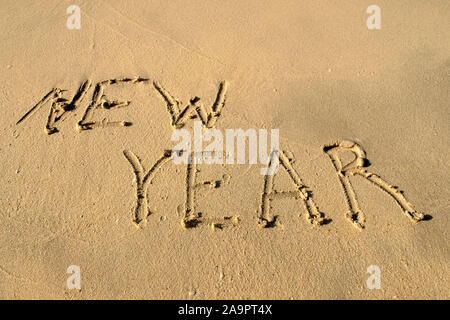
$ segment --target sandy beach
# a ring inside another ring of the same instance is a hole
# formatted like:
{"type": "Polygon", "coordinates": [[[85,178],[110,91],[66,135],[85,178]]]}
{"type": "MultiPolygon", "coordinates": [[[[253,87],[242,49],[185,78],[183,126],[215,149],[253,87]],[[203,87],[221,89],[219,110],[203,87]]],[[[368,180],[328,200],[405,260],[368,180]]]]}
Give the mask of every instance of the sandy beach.
{"type": "Polygon", "coordinates": [[[0,86],[0,187],[0,299],[450,299],[450,169],[450,1],[384,1],[146,1],[130,0],[62,1],[2,0],[0,7],[1,23],[0,86]],[[222,135],[224,142],[229,130],[255,132],[257,141],[246,140],[245,163],[174,163],[171,150],[179,150],[173,134],[189,134],[194,142],[195,133],[222,135]],[[270,136],[274,129],[279,134],[276,174],[261,174],[265,165],[260,157],[250,164],[252,146],[261,151],[261,133],[270,136]],[[381,29],[369,29],[367,7],[375,4],[381,9],[381,29]]]}

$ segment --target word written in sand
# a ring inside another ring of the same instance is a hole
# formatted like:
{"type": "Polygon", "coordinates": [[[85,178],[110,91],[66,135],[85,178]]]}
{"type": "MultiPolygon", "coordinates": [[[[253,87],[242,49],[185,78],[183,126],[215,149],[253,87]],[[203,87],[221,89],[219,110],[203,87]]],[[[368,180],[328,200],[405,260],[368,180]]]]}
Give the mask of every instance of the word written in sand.
{"type": "MultiPolygon", "coordinates": [[[[174,128],[182,128],[188,119],[199,117],[204,128],[213,128],[225,104],[225,97],[227,89],[227,84],[225,81],[220,83],[216,99],[210,108],[206,108],[199,97],[195,96],[191,98],[189,104],[183,107],[181,101],[175,98],[158,82],[154,80],[153,85],[156,92],[159,93],[166,103],[168,112],[171,118],[171,126],[174,128]]],[[[78,131],[91,130],[95,128],[118,127],[127,127],[133,124],[128,121],[109,121],[105,118],[102,120],[95,120],[94,114],[98,109],[107,110],[112,110],[129,106],[132,101],[126,101],[110,100],[106,97],[105,92],[106,88],[113,85],[126,84],[135,85],[144,83],[150,80],[138,76],[133,78],[111,79],[98,82],[95,86],[92,96],[91,101],[86,108],[81,120],[77,124],[78,131]]],[[[47,122],[44,128],[46,133],[49,135],[59,132],[56,124],[67,116],[67,114],[77,109],[89,90],[92,86],[92,80],[86,80],[79,88],[73,97],[68,99],[62,96],[68,91],[57,88],[52,89],[17,121],[16,125],[19,125],[48,103],[50,106],[47,122]]]]}
{"type": "MultiPolygon", "coordinates": [[[[417,222],[431,217],[418,212],[406,199],[401,191],[377,175],[367,170],[369,162],[362,147],[353,141],[338,141],[323,146],[323,153],[329,157],[341,186],[347,208],[346,219],[359,230],[366,228],[366,218],[359,205],[356,194],[349,177],[359,176],[369,181],[393,199],[410,221],[417,222]],[[344,165],[341,155],[350,152],[353,156],[353,160],[344,165]]],[[[331,221],[319,209],[313,198],[313,194],[303,181],[294,166],[295,159],[290,151],[278,149],[273,151],[268,164],[269,168],[275,167],[271,174],[264,175],[261,179],[261,196],[258,211],[260,228],[269,228],[281,226],[277,216],[272,213],[272,201],[276,199],[294,199],[303,203],[306,221],[313,226],[319,226],[331,221]],[[278,175],[278,163],[281,170],[288,174],[292,185],[292,191],[278,190],[274,186],[278,175]]],[[[153,81],[153,88],[161,97],[166,105],[170,118],[171,129],[181,129],[189,119],[199,119],[204,130],[213,129],[224,110],[228,85],[225,81],[220,82],[215,100],[210,107],[204,105],[199,97],[195,96],[185,105],[178,99],[173,96],[159,82],[153,81]]],[[[189,160],[185,165],[185,199],[183,204],[178,207],[178,213],[182,215],[181,224],[185,229],[193,228],[199,225],[209,225],[214,230],[238,225],[241,219],[238,215],[217,218],[207,218],[197,211],[197,193],[206,188],[217,189],[232,182],[232,176],[226,175],[220,180],[197,182],[198,162],[189,160]]],[[[133,215],[133,222],[139,227],[145,226],[151,213],[149,209],[148,188],[160,168],[174,162],[169,160],[176,154],[188,151],[190,159],[199,156],[187,150],[165,150],[150,170],[146,171],[137,156],[131,150],[126,150],[122,153],[132,167],[136,180],[136,202],[133,215]]],[[[126,121],[95,120],[95,111],[99,109],[109,110],[128,106],[132,101],[123,101],[109,100],[105,95],[105,87],[118,84],[129,84],[136,85],[150,81],[142,77],[102,80],[96,84],[91,101],[88,105],[82,118],[76,125],[80,131],[119,126],[126,127],[133,124],[126,121]]],[[[53,134],[58,132],[56,124],[70,112],[76,109],[84,98],[92,85],[91,81],[86,80],[71,99],[62,98],[65,91],[55,87],[17,121],[17,126],[28,118],[49,101],[51,106],[45,129],[46,134],[53,134]]]]}
{"type": "MultiPolygon", "coordinates": [[[[414,223],[430,217],[416,211],[412,205],[408,202],[401,191],[377,175],[367,171],[367,161],[364,151],[360,145],[350,141],[342,141],[323,146],[324,153],[329,156],[334,167],[341,185],[348,210],[345,214],[346,219],[355,227],[360,230],[366,228],[366,221],[365,216],[359,206],[356,194],[350,182],[350,176],[357,175],[365,178],[392,198],[397,204],[405,215],[414,223]],[[339,155],[343,152],[351,152],[355,159],[344,165],[339,155]]],[[[319,209],[313,198],[312,190],[307,187],[294,167],[295,157],[288,151],[282,150],[279,154],[280,169],[285,171],[291,180],[292,190],[288,191],[275,189],[275,181],[279,173],[263,176],[262,181],[260,205],[258,209],[259,215],[259,226],[263,228],[269,228],[281,226],[277,217],[271,213],[272,201],[276,199],[294,199],[302,202],[305,210],[306,221],[313,226],[318,226],[331,222],[319,209]]],[[[219,218],[211,218],[205,217],[196,210],[199,189],[206,186],[210,190],[219,188],[232,182],[232,176],[225,175],[222,180],[197,182],[197,163],[193,161],[185,165],[185,199],[184,204],[178,207],[178,213],[182,215],[181,225],[186,229],[192,228],[202,224],[210,225],[213,230],[238,225],[242,218],[236,215],[219,218]]],[[[136,178],[136,196],[137,202],[135,208],[133,222],[140,227],[144,227],[151,213],[148,207],[148,201],[147,189],[153,178],[161,167],[173,162],[169,161],[173,150],[166,150],[147,173],[137,157],[132,151],[126,150],[124,155],[133,168],[136,178]]]]}

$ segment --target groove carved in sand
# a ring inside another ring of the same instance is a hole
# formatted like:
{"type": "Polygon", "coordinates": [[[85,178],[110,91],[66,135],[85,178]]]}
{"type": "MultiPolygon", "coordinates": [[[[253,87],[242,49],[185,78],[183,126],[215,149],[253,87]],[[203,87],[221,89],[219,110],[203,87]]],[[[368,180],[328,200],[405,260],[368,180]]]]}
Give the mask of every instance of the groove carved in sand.
{"type": "Polygon", "coordinates": [[[406,200],[401,191],[394,187],[378,176],[364,169],[367,165],[366,153],[361,146],[354,142],[346,140],[325,145],[323,148],[324,152],[328,155],[336,171],[346,199],[346,203],[348,207],[348,211],[346,214],[347,219],[357,228],[361,230],[365,228],[365,215],[359,207],[357,198],[349,179],[349,175],[359,175],[368,180],[392,197],[396,202],[405,214],[411,221],[416,222],[423,220],[425,215],[416,211],[412,205],[406,200]],[[344,166],[341,160],[337,154],[338,151],[349,151],[353,153],[354,158],[351,162],[344,166]]]}
{"type": "Polygon", "coordinates": [[[236,215],[232,216],[226,216],[219,218],[211,218],[205,217],[195,209],[196,205],[196,195],[199,190],[205,188],[212,189],[216,189],[228,184],[231,178],[230,176],[226,174],[219,180],[209,180],[198,183],[197,180],[197,165],[194,156],[194,151],[189,156],[191,161],[186,165],[186,183],[185,187],[186,193],[185,192],[186,198],[184,206],[178,206],[178,213],[182,215],[182,222],[181,220],[182,227],[186,229],[195,227],[200,224],[209,224],[213,230],[217,229],[221,229],[228,226],[234,226],[238,224],[240,220],[239,216],[236,215]]]}
{"type": "Polygon", "coordinates": [[[110,127],[124,127],[132,125],[132,122],[122,121],[108,121],[106,118],[101,121],[96,121],[92,120],[95,109],[102,108],[108,110],[116,108],[127,107],[132,101],[124,101],[108,100],[104,94],[105,88],[110,85],[127,83],[134,84],[142,83],[149,80],[139,77],[135,77],[133,78],[127,78],[106,80],[98,83],[95,87],[91,102],[84,114],[81,121],[78,122],[78,126],[79,130],[88,130],[99,127],[103,128],[110,127]]]}
{"type": "Polygon", "coordinates": [[[83,99],[91,86],[91,81],[87,80],[81,85],[79,89],[70,102],[66,99],[61,96],[67,90],[62,90],[58,88],[54,88],[49,92],[34,106],[21,118],[17,121],[16,126],[28,118],[46,103],[51,100],[51,106],[50,111],[45,128],[45,132],[50,135],[59,131],[55,126],[56,122],[57,122],[63,119],[67,113],[76,109],[79,104],[83,99]]]}
{"type": "MultiPolygon", "coordinates": [[[[124,101],[110,100],[105,97],[104,92],[105,88],[110,85],[127,83],[134,84],[145,82],[149,80],[138,76],[133,78],[112,79],[103,81],[97,83],[94,90],[91,102],[87,108],[82,118],[78,123],[78,129],[81,131],[100,127],[103,128],[108,127],[129,126],[133,123],[125,121],[108,121],[106,118],[101,121],[92,120],[93,116],[95,110],[101,108],[107,110],[129,106],[132,101],[124,101]]],[[[54,88],[47,93],[41,100],[28,111],[17,121],[16,125],[18,125],[31,116],[47,102],[51,101],[51,106],[50,111],[45,128],[47,134],[52,134],[59,131],[55,126],[56,123],[64,118],[67,112],[75,110],[86,95],[92,85],[92,81],[87,79],[80,87],[70,102],[61,95],[67,90],[62,90],[58,88],[54,88]]]]}
{"type": "Polygon", "coordinates": [[[136,197],[137,201],[134,213],[134,221],[137,225],[141,227],[145,227],[147,219],[147,216],[151,213],[148,208],[147,192],[149,184],[158,170],[167,162],[171,159],[171,151],[169,150],[164,151],[163,155],[159,158],[149,171],[146,173],[140,161],[136,155],[131,151],[125,150],[123,153],[126,158],[130,163],[134,171],[136,178],[136,197]]]}
{"type": "MultiPolygon", "coordinates": [[[[307,213],[306,215],[306,219],[310,224],[318,226],[326,222],[323,213],[320,212],[312,197],[312,193],[304,184],[296,170],[293,168],[292,164],[294,157],[284,150],[279,153],[279,161],[288,174],[295,188],[295,191],[278,191],[274,189],[274,181],[277,174],[265,175],[263,191],[261,199],[260,212],[260,226],[264,228],[273,227],[277,225],[277,217],[271,214],[271,201],[275,199],[291,198],[300,199],[302,200],[307,213]]],[[[272,167],[272,162],[274,159],[274,153],[273,153],[268,167],[272,167]]]]}
{"type": "MultiPolygon", "coordinates": [[[[323,150],[329,157],[335,169],[343,191],[348,209],[346,217],[355,227],[361,230],[365,227],[366,219],[364,214],[360,207],[354,190],[349,178],[353,175],[358,175],[368,180],[393,198],[408,218],[415,222],[423,220],[428,216],[417,212],[411,204],[407,201],[402,192],[378,176],[366,170],[367,164],[366,154],[360,145],[350,141],[340,141],[323,146],[323,150]],[[349,163],[344,166],[338,153],[343,151],[351,152],[355,158],[349,163]]],[[[274,181],[276,174],[265,176],[260,208],[260,223],[262,227],[272,227],[278,225],[277,218],[271,214],[271,200],[285,198],[301,199],[307,212],[306,217],[307,221],[314,225],[320,225],[327,221],[313,200],[311,192],[304,184],[296,170],[292,167],[293,157],[284,151],[279,154],[279,161],[288,174],[295,187],[294,191],[279,191],[274,189],[274,181]]],[[[190,118],[198,117],[205,129],[213,128],[221,113],[225,103],[228,84],[224,81],[220,82],[216,98],[211,107],[203,105],[198,97],[192,98],[189,104],[182,108],[182,103],[171,95],[159,82],[154,81],[153,86],[166,102],[171,121],[172,128],[182,128],[190,118]]],[[[214,229],[229,225],[236,225],[239,221],[239,217],[233,216],[210,219],[203,217],[195,211],[195,196],[197,191],[202,188],[219,188],[230,181],[230,176],[224,176],[222,180],[197,182],[197,166],[195,161],[186,166],[186,201],[183,208],[178,207],[183,217],[182,222],[183,227],[188,228],[201,223],[210,223],[214,229]]],[[[45,131],[48,135],[58,132],[56,124],[70,112],[77,108],[92,86],[91,80],[87,80],[81,84],[75,95],[70,100],[63,97],[65,90],[58,88],[53,88],[35,105],[18,120],[16,126],[30,117],[49,101],[51,106],[45,127],[45,131]]],[[[131,122],[121,121],[115,121],[111,122],[106,119],[99,121],[92,120],[94,111],[99,108],[107,110],[129,106],[130,101],[119,101],[107,99],[104,94],[105,88],[110,85],[127,83],[132,84],[147,82],[149,80],[139,77],[107,80],[98,82],[95,86],[91,101],[78,125],[79,130],[87,130],[100,127],[130,126],[131,122]]],[[[137,201],[134,213],[134,221],[138,226],[143,226],[149,213],[147,199],[147,193],[148,185],[156,173],[171,157],[171,151],[165,151],[149,172],[145,173],[141,163],[133,152],[125,150],[124,154],[132,166],[136,176],[136,187],[137,201]]],[[[271,160],[269,167],[273,166],[271,160]]]]}
{"type": "Polygon", "coordinates": [[[222,81],[219,85],[218,91],[214,104],[209,108],[204,106],[199,97],[190,98],[190,103],[182,109],[183,103],[179,100],[173,97],[158,81],[154,81],[153,84],[155,88],[163,98],[167,105],[167,109],[171,118],[171,125],[175,128],[182,128],[185,124],[187,120],[193,116],[198,116],[205,128],[213,128],[217,120],[220,116],[225,103],[226,95],[228,84],[226,81],[222,81]]]}
{"type": "MultiPolygon", "coordinates": [[[[166,102],[168,111],[172,119],[171,124],[174,128],[179,128],[183,127],[189,118],[198,117],[205,128],[213,128],[220,115],[225,104],[226,95],[228,83],[225,81],[220,82],[217,95],[215,100],[211,107],[204,106],[199,97],[195,97],[191,98],[189,104],[182,109],[182,102],[172,96],[157,80],[153,82],[154,87],[166,102]]],[[[92,100],[86,109],[81,120],[78,122],[77,127],[80,131],[89,130],[96,128],[117,127],[125,127],[133,125],[128,121],[109,121],[105,117],[102,121],[93,120],[94,113],[98,109],[108,110],[125,107],[129,105],[131,101],[108,100],[104,94],[105,89],[110,85],[127,83],[136,84],[149,81],[150,80],[138,76],[133,78],[112,79],[99,82],[95,85],[92,100]]],[[[28,118],[43,105],[49,101],[52,102],[50,111],[45,129],[48,135],[58,132],[55,123],[62,119],[66,112],[74,110],[83,99],[92,85],[91,80],[86,80],[80,87],[78,91],[70,102],[62,97],[62,93],[66,91],[56,88],[51,90],[34,106],[17,121],[16,126],[28,118]]]]}

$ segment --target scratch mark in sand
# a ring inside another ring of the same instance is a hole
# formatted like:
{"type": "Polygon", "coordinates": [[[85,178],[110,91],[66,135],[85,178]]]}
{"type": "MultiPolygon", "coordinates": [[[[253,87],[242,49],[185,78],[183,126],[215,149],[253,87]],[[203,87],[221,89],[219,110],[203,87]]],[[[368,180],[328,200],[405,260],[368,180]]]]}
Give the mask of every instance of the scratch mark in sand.
{"type": "MultiPolygon", "coordinates": [[[[134,25],[156,36],[160,37],[173,43],[185,50],[196,54],[207,59],[215,62],[223,66],[230,67],[225,63],[217,58],[209,56],[200,51],[200,50],[188,47],[180,42],[166,35],[152,30],[147,27],[140,24],[122,13],[113,6],[107,1],[103,1],[104,4],[109,7],[118,15],[122,17],[129,22],[134,25]]],[[[115,29],[114,27],[110,26],[111,28],[115,29]]]]}
{"type": "Polygon", "coordinates": [[[418,212],[414,208],[406,199],[398,188],[394,187],[378,176],[364,169],[367,165],[366,153],[361,146],[353,141],[345,141],[334,142],[323,147],[323,151],[328,155],[336,171],[346,199],[346,203],[349,211],[345,214],[347,218],[357,229],[361,230],[365,228],[365,216],[359,206],[355,192],[349,179],[349,175],[359,175],[366,179],[392,197],[405,214],[411,221],[416,222],[426,219],[428,216],[418,212]],[[349,164],[344,165],[335,151],[348,151],[353,152],[354,158],[349,164]]]}

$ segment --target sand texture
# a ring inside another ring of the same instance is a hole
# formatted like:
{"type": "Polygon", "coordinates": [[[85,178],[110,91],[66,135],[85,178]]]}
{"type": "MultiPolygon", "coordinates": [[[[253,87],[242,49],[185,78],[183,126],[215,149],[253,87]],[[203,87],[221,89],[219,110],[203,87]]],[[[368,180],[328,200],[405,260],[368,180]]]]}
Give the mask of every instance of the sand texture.
{"type": "Polygon", "coordinates": [[[95,0],[61,1],[1,0],[0,108],[0,299],[14,299],[444,299],[450,299],[450,201],[450,2],[446,0],[346,1],[187,1],[95,0]],[[171,141],[173,130],[184,129],[192,133],[197,122],[203,131],[232,129],[279,130],[279,171],[274,175],[261,175],[262,164],[174,164],[170,152],[177,142],[171,141]],[[381,8],[381,30],[368,30],[366,8],[373,3],[381,8]],[[67,288],[68,267],[75,265],[81,269],[81,290],[67,288]],[[68,6],[80,6],[81,29],[67,28],[68,6]],[[368,267],[375,265],[382,271],[380,289],[368,289],[368,267]]]}

